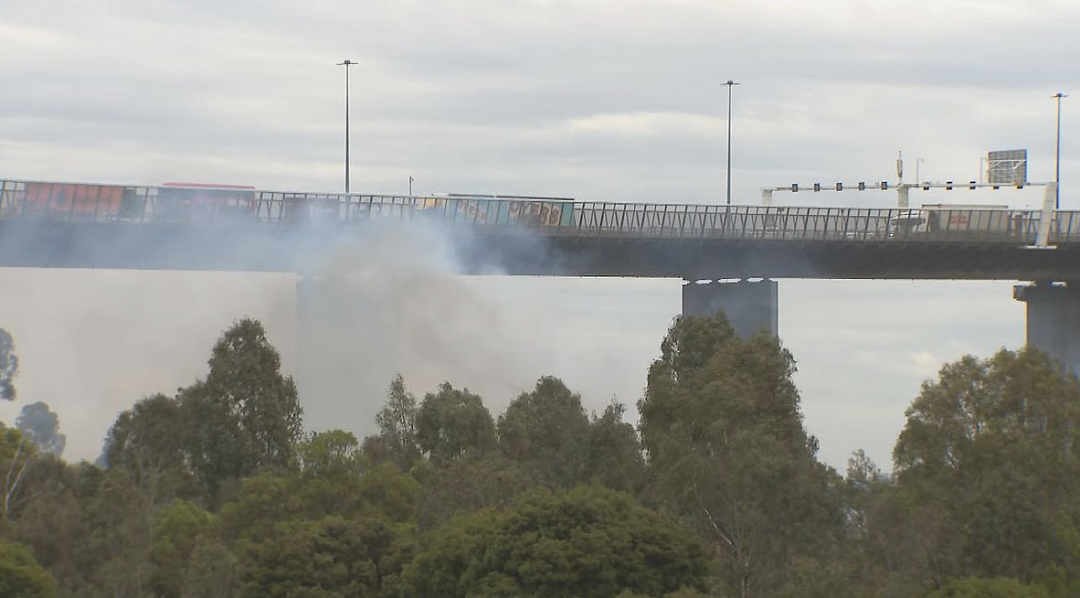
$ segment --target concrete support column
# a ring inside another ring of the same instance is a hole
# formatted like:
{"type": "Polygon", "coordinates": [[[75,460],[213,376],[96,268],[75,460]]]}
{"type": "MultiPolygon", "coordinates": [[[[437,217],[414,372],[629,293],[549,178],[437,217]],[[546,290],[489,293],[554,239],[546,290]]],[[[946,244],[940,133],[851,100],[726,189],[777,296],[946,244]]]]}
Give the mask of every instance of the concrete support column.
{"type": "Polygon", "coordinates": [[[687,281],[682,290],[682,314],[690,316],[712,316],[722,310],[737,333],[743,337],[750,336],[762,328],[774,335],[778,335],[778,283],[774,280],[765,279],[758,281],[743,280],[733,282],[709,281],[704,283],[687,281]]]}
{"type": "Polygon", "coordinates": [[[1072,373],[1080,375],[1080,281],[1064,282],[1041,281],[1030,285],[1019,285],[1014,288],[1014,298],[1027,304],[1026,333],[1027,344],[1043,351],[1060,362],[1072,373]]]}
{"type": "Polygon", "coordinates": [[[297,383],[307,429],[318,431],[337,428],[355,432],[359,438],[375,429],[374,417],[385,401],[390,382],[399,371],[400,353],[396,310],[380,295],[366,290],[363,281],[337,277],[304,275],[297,278],[297,383]]]}

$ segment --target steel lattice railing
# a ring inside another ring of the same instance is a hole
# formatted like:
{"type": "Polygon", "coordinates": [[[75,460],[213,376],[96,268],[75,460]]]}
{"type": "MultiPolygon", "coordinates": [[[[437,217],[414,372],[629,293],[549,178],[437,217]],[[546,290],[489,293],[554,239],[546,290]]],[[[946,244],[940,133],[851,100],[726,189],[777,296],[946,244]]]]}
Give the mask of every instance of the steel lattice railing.
{"type": "MultiPolygon", "coordinates": [[[[311,223],[340,224],[392,220],[414,220],[477,228],[494,233],[515,231],[543,235],[641,238],[754,239],[861,242],[890,241],[1035,243],[1043,215],[1041,211],[941,206],[901,209],[733,206],[615,202],[579,202],[564,199],[451,196],[432,197],[261,191],[249,188],[229,188],[170,186],[129,186],[0,180],[0,220],[39,219],[87,222],[183,223],[193,225],[220,223],[260,223],[296,227],[311,223]]],[[[1049,239],[1052,244],[1080,243],[1080,211],[1057,211],[1052,216],[1049,239]]]]}

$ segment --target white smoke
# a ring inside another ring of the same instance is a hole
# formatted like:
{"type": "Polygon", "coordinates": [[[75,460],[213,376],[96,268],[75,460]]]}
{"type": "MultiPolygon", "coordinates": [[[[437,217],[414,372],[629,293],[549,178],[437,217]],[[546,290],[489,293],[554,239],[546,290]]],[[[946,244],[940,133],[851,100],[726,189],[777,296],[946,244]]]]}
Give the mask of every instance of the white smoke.
{"type": "Polygon", "coordinates": [[[372,432],[375,414],[382,406],[392,377],[401,372],[411,390],[420,396],[444,380],[480,392],[490,404],[503,404],[555,364],[555,343],[543,324],[552,317],[539,302],[509,304],[487,298],[484,278],[465,278],[465,266],[458,261],[452,236],[447,229],[415,223],[372,227],[362,235],[337,246],[298,281],[298,376],[307,426],[311,429],[345,427],[361,434],[372,432]]]}

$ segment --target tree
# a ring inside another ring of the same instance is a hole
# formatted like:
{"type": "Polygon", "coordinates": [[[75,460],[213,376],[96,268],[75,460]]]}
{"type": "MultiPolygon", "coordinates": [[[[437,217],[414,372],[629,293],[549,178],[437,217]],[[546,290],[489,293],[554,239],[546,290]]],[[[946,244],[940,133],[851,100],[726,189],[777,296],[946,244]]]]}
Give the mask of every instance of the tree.
{"type": "MultiPolygon", "coordinates": [[[[219,514],[224,540],[231,545],[238,541],[258,541],[272,534],[274,526],[280,522],[303,519],[308,506],[301,494],[303,482],[298,476],[284,475],[274,472],[266,472],[243,479],[237,500],[224,504],[219,514]]],[[[353,496],[343,495],[338,498],[342,504],[353,500],[353,496]]]]}
{"type": "Polygon", "coordinates": [[[350,476],[358,478],[362,472],[362,454],[356,437],[350,432],[336,429],[312,434],[308,440],[298,445],[297,450],[301,470],[307,478],[333,478],[341,476],[350,476]]]}
{"type": "Polygon", "coordinates": [[[623,421],[626,406],[613,401],[605,409],[602,415],[593,417],[589,427],[588,439],[585,456],[585,479],[596,482],[613,489],[634,493],[640,490],[645,477],[645,465],[641,444],[633,425],[623,421]]]}
{"type": "Polygon", "coordinates": [[[146,491],[135,484],[128,472],[122,469],[113,469],[102,475],[91,495],[87,497],[84,515],[90,533],[84,549],[94,555],[96,563],[95,582],[99,593],[117,598],[138,598],[149,595],[153,569],[150,555],[153,538],[154,507],[146,491]]]}
{"type": "Polygon", "coordinates": [[[5,540],[0,538],[0,596],[7,598],[54,598],[57,594],[57,583],[34,559],[30,552],[22,545],[5,540]]]}
{"type": "Polygon", "coordinates": [[[235,595],[235,589],[237,585],[235,557],[221,541],[210,540],[198,543],[192,553],[185,580],[182,598],[229,598],[235,595]]]}
{"type": "Polygon", "coordinates": [[[742,597],[773,594],[792,580],[792,565],[799,559],[830,559],[843,525],[839,499],[839,477],[816,461],[816,440],[803,429],[798,393],[793,382],[794,360],[775,338],[763,333],[744,339],[738,337],[722,315],[713,318],[681,317],[675,322],[661,346],[661,357],[649,368],[646,395],[639,403],[642,438],[651,471],[651,493],[706,537],[718,556],[726,592],[742,597]]]}
{"type": "Polygon", "coordinates": [[[398,374],[391,384],[384,407],[375,417],[379,432],[377,436],[365,438],[364,451],[372,462],[387,460],[393,463],[401,470],[406,471],[419,459],[421,452],[417,436],[417,422],[418,410],[415,398],[407,389],[402,376],[398,374]]]}
{"type": "Polygon", "coordinates": [[[90,479],[101,474],[100,470],[85,464],[73,467],[67,465],[53,455],[45,454],[34,457],[33,467],[28,469],[22,481],[19,505],[8,528],[11,538],[29,547],[38,563],[56,579],[62,588],[76,588],[86,586],[94,572],[96,555],[86,549],[90,531],[81,499],[90,479]]]}
{"type": "Polygon", "coordinates": [[[16,426],[23,434],[26,439],[33,443],[42,451],[50,453],[59,457],[63,452],[66,445],[66,435],[59,433],[59,417],[43,402],[37,402],[24,406],[16,421],[16,426]]]}
{"type": "Polygon", "coordinates": [[[352,433],[340,430],[332,430],[311,435],[309,440],[297,446],[300,459],[302,485],[298,490],[307,518],[316,519],[335,514],[346,516],[357,515],[362,509],[361,486],[365,465],[358,441],[352,433]]]}
{"type": "Polygon", "coordinates": [[[160,394],[156,394],[138,402],[132,409],[122,412],[108,432],[103,452],[105,464],[110,469],[121,468],[127,471],[135,484],[149,491],[155,503],[164,503],[187,493],[190,485],[190,474],[187,464],[187,446],[189,423],[178,401],[160,394]]]}
{"type": "Polygon", "coordinates": [[[494,420],[479,396],[465,390],[456,390],[448,383],[442,383],[435,394],[426,394],[417,414],[417,439],[420,449],[435,461],[446,461],[461,458],[479,456],[495,448],[496,440],[494,420]]]}
{"type": "Polygon", "coordinates": [[[16,397],[16,389],[14,385],[14,380],[18,372],[19,361],[14,352],[15,349],[14,342],[10,334],[4,329],[0,328],[0,400],[13,401],[16,397]]]}
{"type": "Polygon", "coordinates": [[[486,510],[461,516],[434,532],[402,574],[401,594],[405,598],[432,596],[447,598],[481,596],[613,598],[625,590],[651,596],[663,595],[685,586],[703,590],[708,571],[705,548],[670,521],[643,507],[627,495],[599,487],[580,486],[569,491],[554,493],[544,490],[527,495],[506,510],[486,510]]]}
{"type": "Polygon", "coordinates": [[[179,399],[187,425],[186,452],[193,471],[213,503],[221,500],[220,491],[224,482],[235,483],[240,479],[260,470],[285,468],[293,465],[295,444],[302,439],[302,413],[293,379],[280,374],[280,355],[268,342],[263,326],[254,319],[243,319],[233,325],[215,344],[209,363],[210,369],[206,379],[182,390],[179,399]]]}
{"type": "Polygon", "coordinates": [[[1016,352],[1002,350],[987,360],[968,356],[942,367],[936,380],[926,382],[906,413],[907,421],[893,452],[899,493],[923,512],[899,521],[902,528],[919,535],[922,571],[914,572],[939,584],[949,577],[1008,576],[1025,582],[1054,581],[1054,585],[1080,590],[1080,501],[1075,500],[1080,487],[1080,384],[1040,351],[1026,349],[1016,352]]]}
{"type": "Polygon", "coordinates": [[[536,486],[536,480],[531,470],[497,452],[493,452],[474,459],[458,459],[438,464],[428,463],[413,470],[423,489],[419,492],[418,525],[424,529],[435,529],[456,515],[464,514],[491,507],[499,508],[508,506],[516,496],[536,486]]]}
{"type": "Polygon", "coordinates": [[[1045,587],[1026,585],[1015,579],[998,577],[996,578],[968,578],[952,581],[943,588],[927,594],[925,598],[1051,598],[1045,587]]]}
{"type": "Polygon", "coordinates": [[[585,479],[584,461],[589,434],[589,420],[582,406],[580,395],[570,391],[560,379],[546,376],[539,379],[533,391],[519,395],[511,403],[498,421],[499,446],[504,455],[513,460],[533,467],[542,482],[559,487],[569,487],[585,479]]]}
{"type": "Polygon", "coordinates": [[[380,568],[383,558],[389,553],[395,536],[389,527],[379,522],[330,517],[316,522],[296,522],[279,524],[272,536],[260,542],[248,544],[240,565],[241,596],[255,598],[290,598],[296,596],[316,598],[347,598],[378,595],[383,575],[380,568]]]}
{"type": "Polygon", "coordinates": [[[16,429],[7,427],[0,423],[0,478],[2,495],[0,495],[0,514],[5,520],[10,518],[25,495],[23,482],[34,456],[33,446],[23,438],[22,434],[16,429]]]}
{"type": "Polygon", "coordinates": [[[159,512],[153,530],[153,543],[150,550],[150,558],[155,567],[150,582],[153,595],[165,598],[181,598],[184,592],[188,569],[195,549],[201,543],[206,543],[213,538],[215,521],[214,516],[188,501],[178,500],[168,505],[159,512]]]}
{"type": "Polygon", "coordinates": [[[367,470],[362,477],[356,491],[356,497],[362,502],[363,514],[373,518],[398,523],[403,523],[414,520],[419,502],[420,486],[413,476],[397,469],[391,463],[384,463],[367,470]]]}

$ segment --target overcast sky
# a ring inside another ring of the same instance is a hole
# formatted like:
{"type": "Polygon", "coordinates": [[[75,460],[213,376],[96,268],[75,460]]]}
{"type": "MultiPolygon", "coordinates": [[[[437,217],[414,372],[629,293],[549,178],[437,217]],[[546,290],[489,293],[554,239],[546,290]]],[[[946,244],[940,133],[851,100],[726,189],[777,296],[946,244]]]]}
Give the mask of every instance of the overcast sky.
{"type": "MultiPolygon", "coordinates": [[[[411,174],[416,192],[465,192],[571,196],[579,199],[714,203],[724,201],[727,80],[734,78],[732,184],[735,203],[759,203],[760,188],[799,183],[894,179],[897,152],[903,150],[906,179],[971,180],[987,150],[1028,148],[1031,181],[1054,177],[1055,91],[1080,93],[1080,4],[1070,0],[759,0],[755,1],[285,0],[39,0],[0,3],[0,178],[153,184],[177,181],[247,184],[276,189],[334,191],[342,189],[344,73],[335,63],[347,58],[361,63],[352,70],[352,190],[404,194],[411,174]]],[[[150,392],[171,391],[203,374],[210,345],[231,320],[248,314],[264,319],[289,368],[296,368],[296,281],[283,275],[0,270],[0,326],[13,332],[23,363],[19,404],[0,406],[0,417],[10,423],[25,402],[44,399],[58,411],[69,440],[68,458],[94,458],[115,414],[150,392]]],[[[784,281],[780,282],[780,336],[796,356],[807,426],[820,438],[824,460],[841,468],[850,452],[863,446],[885,469],[907,405],[944,361],[1023,343],[1023,306],[1011,300],[1011,283],[784,281]]],[[[632,405],[640,396],[646,368],[679,305],[679,281],[479,278],[450,282],[464,303],[480,305],[501,331],[496,340],[456,328],[446,334],[467,344],[520,357],[497,378],[426,355],[412,376],[421,395],[439,377],[480,390],[496,412],[543,373],[563,376],[597,410],[613,397],[632,405]]],[[[1063,208],[1080,209],[1080,163],[1077,95],[1063,102],[1061,171],[1063,208]]],[[[892,192],[778,194],[777,204],[890,206],[892,192]]],[[[913,203],[987,203],[1034,206],[1037,190],[913,195],[913,203]]],[[[344,426],[363,431],[369,424],[343,417],[344,426]]],[[[329,405],[307,407],[331,422],[329,405]]]]}

